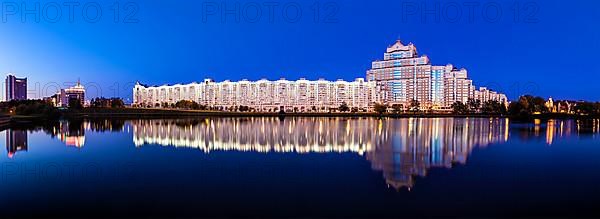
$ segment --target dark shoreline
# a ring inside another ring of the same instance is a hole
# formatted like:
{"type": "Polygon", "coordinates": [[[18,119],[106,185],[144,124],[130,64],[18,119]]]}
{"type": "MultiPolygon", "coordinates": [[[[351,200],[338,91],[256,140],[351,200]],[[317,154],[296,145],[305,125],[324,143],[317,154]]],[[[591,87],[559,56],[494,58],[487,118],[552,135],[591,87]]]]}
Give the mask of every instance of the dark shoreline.
{"type": "Polygon", "coordinates": [[[400,114],[388,113],[381,114],[375,113],[326,112],[322,113],[310,113],[306,112],[300,113],[280,113],[258,112],[234,112],[212,111],[188,110],[164,109],[117,108],[119,109],[107,108],[88,108],[80,110],[68,110],[62,111],[60,117],[56,118],[49,118],[43,115],[25,116],[11,116],[11,124],[32,122],[37,121],[44,121],[62,118],[66,119],[75,118],[115,119],[147,119],[204,117],[301,117],[324,117],[357,118],[361,117],[388,118],[507,118],[518,121],[532,121],[536,119],[546,120],[551,119],[599,119],[600,115],[583,115],[554,113],[531,115],[512,116],[508,115],[480,114],[462,114],[440,113],[430,114],[432,113],[404,113],[400,114]]]}

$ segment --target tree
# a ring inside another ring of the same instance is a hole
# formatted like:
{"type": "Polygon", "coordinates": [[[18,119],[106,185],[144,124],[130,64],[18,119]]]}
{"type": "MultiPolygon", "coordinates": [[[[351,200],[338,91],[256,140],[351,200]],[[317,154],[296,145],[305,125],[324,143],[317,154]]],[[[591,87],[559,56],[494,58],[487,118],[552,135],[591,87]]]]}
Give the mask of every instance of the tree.
{"type": "Polygon", "coordinates": [[[596,113],[596,107],[594,103],[586,102],[579,102],[581,103],[577,103],[574,108],[576,112],[580,114],[584,114],[588,115],[596,113]]]}
{"type": "Polygon", "coordinates": [[[99,97],[91,100],[90,105],[91,107],[96,108],[121,108],[125,106],[124,101],[120,98],[109,98],[99,97]]]}
{"type": "Polygon", "coordinates": [[[414,99],[410,102],[410,111],[412,111],[414,113],[418,113],[420,110],[420,102],[418,100],[414,99]]]}
{"type": "Polygon", "coordinates": [[[201,106],[197,102],[189,100],[179,100],[175,105],[176,108],[183,109],[187,109],[196,110],[201,109],[201,106]]]}
{"type": "Polygon", "coordinates": [[[392,109],[395,114],[399,114],[403,112],[404,108],[405,107],[401,104],[393,104],[392,107],[392,109]]]}
{"type": "Polygon", "coordinates": [[[246,112],[250,110],[251,109],[247,106],[239,106],[238,110],[241,112],[246,112]]]}
{"type": "Polygon", "coordinates": [[[346,103],[344,102],[343,101],[339,108],[339,111],[342,112],[346,112],[350,110],[350,109],[346,103]]]}
{"type": "Polygon", "coordinates": [[[525,110],[525,106],[519,101],[514,101],[510,103],[508,107],[508,113],[511,115],[517,115],[528,114],[525,110]]]}
{"type": "Polygon", "coordinates": [[[374,107],[374,111],[380,114],[382,114],[386,112],[387,112],[387,110],[388,106],[383,104],[375,103],[374,107]]]}
{"type": "Polygon", "coordinates": [[[469,111],[467,105],[466,106],[463,102],[457,101],[458,102],[454,102],[451,106],[454,114],[467,114],[469,111]]]}
{"type": "Polygon", "coordinates": [[[110,106],[113,108],[123,108],[125,106],[124,101],[120,98],[111,98],[110,101],[110,106]]]}
{"type": "Polygon", "coordinates": [[[70,99],[69,99],[68,103],[68,107],[72,109],[82,109],[83,107],[83,105],[82,105],[80,100],[76,98],[72,98],[70,99]]]}
{"type": "Polygon", "coordinates": [[[550,110],[545,106],[546,101],[541,97],[535,97],[531,95],[526,95],[519,97],[519,100],[509,103],[508,112],[511,115],[519,115],[523,116],[530,115],[534,113],[546,113],[550,110]]]}
{"type": "Polygon", "coordinates": [[[506,109],[504,105],[498,101],[494,100],[489,100],[484,103],[481,108],[482,113],[487,114],[504,114],[506,113],[506,109]]]}
{"type": "Polygon", "coordinates": [[[467,105],[469,109],[470,113],[477,113],[480,109],[481,105],[481,101],[478,99],[469,98],[467,102],[467,105]]]}
{"type": "Polygon", "coordinates": [[[0,111],[3,113],[13,114],[20,115],[42,115],[48,117],[56,117],[60,115],[57,108],[53,104],[53,103],[41,100],[13,100],[6,102],[0,102],[0,111]]]}

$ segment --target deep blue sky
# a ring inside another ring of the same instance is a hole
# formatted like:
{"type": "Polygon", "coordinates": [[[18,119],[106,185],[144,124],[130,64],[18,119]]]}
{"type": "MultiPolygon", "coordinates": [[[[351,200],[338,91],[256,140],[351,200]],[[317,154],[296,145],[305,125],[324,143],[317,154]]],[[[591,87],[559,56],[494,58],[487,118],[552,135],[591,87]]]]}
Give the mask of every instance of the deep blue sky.
{"type": "MultiPolygon", "coordinates": [[[[476,86],[486,86],[507,93],[511,100],[524,92],[549,97],[600,101],[597,84],[600,79],[600,70],[594,67],[600,50],[600,1],[537,0],[531,1],[410,1],[395,0],[385,1],[351,0],[315,1],[311,0],[293,1],[268,0],[264,1],[200,1],[134,0],[139,9],[135,17],[138,23],[126,23],[122,21],[129,10],[125,10],[126,1],[120,1],[120,22],[113,22],[113,1],[96,1],[102,8],[102,16],[97,23],[86,22],[81,12],[83,5],[95,1],[79,1],[71,24],[67,5],[61,9],[62,16],[56,24],[48,20],[55,17],[55,9],[48,5],[50,1],[40,1],[40,7],[47,6],[49,12],[36,23],[34,15],[24,15],[28,19],[22,23],[22,10],[13,15],[5,10],[12,10],[5,5],[3,14],[6,19],[0,22],[0,73],[12,72],[29,78],[30,96],[40,96],[53,90],[48,83],[56,83],[61,86],[80,78],[84,85],[101,87],[103,96],[131,97],[131,82],[139,81],[149,84],[182,83],[202,80],[207,77],[219,80],[298,78],[352,79],[364,76],[372,61],[382,58],[385,48],[399,37],[404,43],[413,42],[422,54],[428,55],[434,64],[444,65],[450,63],[467,69],[476,86]],[[236,2],[240,4],[240,20],[236,23],[234,15],[225,15],[227,20],[222,22],[222,3],[231,9],[235,7],[236,2]],[[292,19],[296,16],[292,3],[301,6],[302,14],[297,22],[286,22],[283,7],[288,6],[287,18],[292,19]],[[422,15],[423,7],[434,9],[439,2],[439,13],[422,15]],[[320,21],[314,22],[315,2],[320,4],[320,21]],[[251,21],[259,4],[263,16],[256,22],[251,21]],[[215,15],[205,13],[203,5],[216,11],[215,15]],[[501,6],[502,15],[494,14],[495,5],[501,6]],[[337,11],[331,20],[326,17],[335,7],[337,11]],[[462,12],[458,21],[452,21],[458,10],[462,12]],[[497,17],[497,22],[485,21],[497,17]],[[264,5],[276,2],[274,7],[264,5]],[[472,7],[464,4],[479,3],[472,7]],[[268,13],[273,7],[274,16],[268,13]],[[517,11],[520,16],[515,22],[517,11]],[[215,3],[221,8],[214,8],[215,3]]],[[[92,7],[85,16],[92,19],[95,15],[92,7]]],[[[27,1],[28,7],[35,8],[34,1],[27,1]]],[[[89,88],[89,97],[99,93],[89,88]]]]}

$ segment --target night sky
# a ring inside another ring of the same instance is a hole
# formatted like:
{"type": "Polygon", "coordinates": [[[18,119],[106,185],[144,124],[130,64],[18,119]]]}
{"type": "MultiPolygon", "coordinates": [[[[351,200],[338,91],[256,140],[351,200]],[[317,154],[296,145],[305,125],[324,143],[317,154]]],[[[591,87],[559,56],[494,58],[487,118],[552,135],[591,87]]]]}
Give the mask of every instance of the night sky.
{"type": "Polygon", "coordinates": [[[2,1],[2,20],[0,24],[0,74],[14,72],[17,76],[28,77],[30,94],[32,98],[50,95],[59,87],[64,87],[80,79],[88,89],[88,96],[116,96],[130,98],[132,83],[136,81],[154,85],[194,82],[209,78],[220,80],[299,78],[337,80],[364,77],[373,60],[382,59],[385,48],[397,39],[415,44],[419,52],[428,56],[435,65],[453,64],[458,67],[467,69],[476,86],[485,86],[506,93],[511,100],[525,93],[560,99],[581,99],[600,101],[597,84],[600,79],[600,70],[595,67],[600,49],[600,1],[537,0],[533,1],[410,1],[394,0],[386,1],[350,0],[316,1],[311,0],[287,1],[272,0],[256,1],[133,0],[131,5],[124,1],[78,1],[79,6],[65,6],[65,1],[58,1],[60,13],[53,1],[27,1],[24,6],[31,10],[39,3],[40,18],[37,22],[35,15],[24,13],[21,2],[2,1]],[[101,17],[96,17],[97,10],[102,12],[101,17]],[[73,14],[68,13],[70,7],[74,7],[73,14]]]}

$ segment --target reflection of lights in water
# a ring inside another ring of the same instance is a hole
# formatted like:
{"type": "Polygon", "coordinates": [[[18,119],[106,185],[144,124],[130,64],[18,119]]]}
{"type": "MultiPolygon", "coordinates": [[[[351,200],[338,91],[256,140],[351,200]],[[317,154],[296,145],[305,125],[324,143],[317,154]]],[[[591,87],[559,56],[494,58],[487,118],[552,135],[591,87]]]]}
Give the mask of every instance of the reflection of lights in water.
{"type": "Polygon", "coordinates": [[[361,155],[366,154],[366,158],[370,161],[373,169],[382,172],[388,185],[397,189],[404,187],[411,188],[414,184],[414,176],[426,176],[428,169],[436,167],[451,168],[454,163],[465,164],[472,150],[476,147],[483,147],[489,144],[507,141],[507,119],[468,119],[439,118],[435,119],[339,119],[307,118],[291,118],[281,121],[271,118],[258,118],[251,120],[228,118],[216,118],[207,123],[196,123],[192,126],[177,124],[186,120],[140,120],[132,121],[134,144],[139,147],[148,144],[155,144],[166,146],[196,148],[205,152],[216,151],[241,151],[291,153],[355,153],[361,155]],[[266,124],[263,131],[262,124],[266,124]],[[209,129],[207,124],[211,124],[209,129]]]}
{"type": "Polygon", "coordinates": [[[12,159],[18,151],[19,152],[23,152],[28,150],[28,135],[27,131],[23,130],[10,130],[10,129],[5,132],[6,138],[6,148],[8,153],[7,154],[8,158],[12,159]]]}
{"type": "Polygon", "coordinates": [[[82,148],[85,143],[85,136],[69,136],[65,137],[63,141],[64,141],[67,146],[74,146],[80,148],[81,146],[82,148]]]}
{"type": "Polygon", "coordinates": [[[534,134],[537,138],[538,137],[540,133],[540,129],[541,121],[540,119],[534,119],[534,134]]]}
{"type": "Polygon", "coordinates": [[[546,135],[546,142],[548,145],[552,145],[554,139],[555,129],[555,120],[550,120],[547,122],[546,135]]]}

